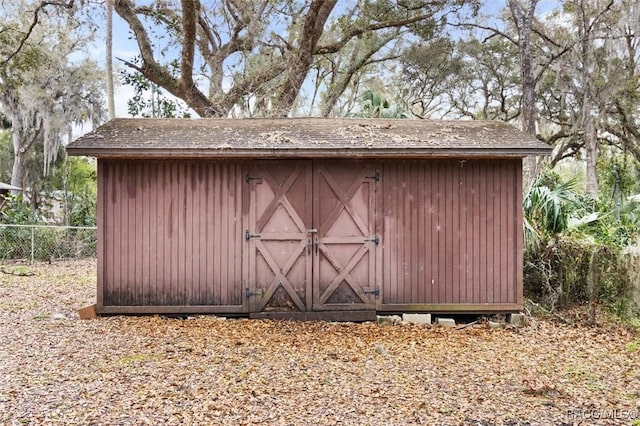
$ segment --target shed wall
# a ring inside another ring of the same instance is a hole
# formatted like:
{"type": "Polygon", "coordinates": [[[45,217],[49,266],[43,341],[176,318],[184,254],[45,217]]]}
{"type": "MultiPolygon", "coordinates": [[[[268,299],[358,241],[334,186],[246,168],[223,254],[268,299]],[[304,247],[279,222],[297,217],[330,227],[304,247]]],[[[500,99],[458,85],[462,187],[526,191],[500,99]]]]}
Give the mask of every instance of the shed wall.
{"type": "Polygon", "coordinates": [[[100,236],[98,282],[98,308],[104,312],[179,312],[181,308],[158,309],[157,307],[197,306],[186,310],[208,312],[243,312],[242,275],[242,164],[233,162],[204,162],[186,161],[172,162],[99,160],[99,222],[100,236]]]}
{"type": "MultiPolygon", "coordinates": [[[[249,264],[250,242],[245,241],[244,232],[250,228],[250,185],[246,179],[251,161],[148,161],[100,160],[98,174],[98,309],[104,313],[248,312],[249,304],[244,293],[246,288],[258,288],[257,281],[252,284],[249,264]]],[[[368,284],[381,290],[374,306],[383,311],[490,311],[519,309],[522,303],[522,237],[521,160],[387,160],[370,163],[380,172],[373,210],[375,226],[371,233],[382,236],[377,256],[375,281],[368,284]]],[[[332,167],[355,168],[353,160],[339,160],[332,167]]],[[[313,208],[319,208],[323,200],[318,197],[313,208]]],[[[368,170],[367,179],[372,179],[377,173],[368,170]]],[[[305,223],[303,228],[318,225],[305,223]]]]}
{"type": "Polygon", "coordinates": [[[383,166],[383,204],[384,228],[382,310],[425,310],[440,311],[517,309],[522,302],[522,251],[521,160],[431,161],[384,161],[383,166]]]}

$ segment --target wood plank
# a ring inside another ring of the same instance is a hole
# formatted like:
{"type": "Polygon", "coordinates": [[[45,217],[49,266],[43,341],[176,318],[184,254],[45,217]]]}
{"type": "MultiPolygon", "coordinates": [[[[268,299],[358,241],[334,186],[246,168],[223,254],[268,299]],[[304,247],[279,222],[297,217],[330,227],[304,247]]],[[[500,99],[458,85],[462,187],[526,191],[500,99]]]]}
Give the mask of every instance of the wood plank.
{"type": "Polygon", "coordinates": [[[135,289],[137,260],[136,254],[137,236],[136,222],[137,180],[137,164],[133,162],[123,162],[125,177],[123,180],[126,186],[123,193],[123,204],[126,214],[126,236],[124,236],[126,244],[126,251],[124,254],[127,260],[124,273],[126,289],[121,297],[125,296],[125,300],[120,303],[125,304],[139,304],[136,288],[135,289]]]}
{"type": "Polygon", "coordinates": [[[426,271],[425,258],[428,254],[428,242],[424,239],[425,231],[425,210],[427,207],[425,200],[425,188],[426,172],[424,163],[418,163],[416,166],[416,190],[415,197],[417,218],[416,229],[414,230],[416,237],[416,250],[415,261],[416,277],[415,301],[422,303],[426,303],[426,282],[425,275],[426,271]]]}
{"type": "Polygon", "coordinates": [[[433,303],[437,294],[434,294],[434,274],[436,270],[433,265],[434,261],[434,234],[433,229],[435,210],[433,194],[434,194],[434,178],[433,165],[430,163],[424,163],[423,168],[425,175],[425,184],[424,205],[426,214],[425,219],[424,233],[425,251],[423,257],[425,264],[425,276],[424,283],[426,287],[425,292],[425,298],[421,303],[433,303]]]}
{"type": "Polygon", "coordinates": [[[383,295],[382,302],[385,303],[390,300],[392,296],[390,284],[391,283],[390,266],[390,257],[392,250],[391,228],[392,224],[391,217],[391,197],[393,193],[392,183],[394,179],[391,168],[389,163],[382,161],[381,166],[382,174],[383,178],[381,182],[382,193],[379,198],[381,202],[380,207],[383,217],[387,219],[382,222],[383,226],[381,230],[383,236],[382,241],[382,265],[380,265],[382,269],[382,281],[381,290],[383,295]]]}
{"type": "Polygon", "coordinates": [[[160,210],[158,203],[158,164],[155,162],[150,162],[148,170],[149,172],[147,189],[149,194],[149,210],[147,214],[149,218],[146,231],[147,235],[148,252],[148,278],[149,280],[147,302],[148,305],[155,304],[157,299],[158,264],[159,262],[158,231],[162,228],[158,226],[158,217],[160,210]]]}
{"type": "Polygon", "coordinates": [[[155,304],[163,304],[164,300],[165,284],[169,277],[169,260],[166,253],[168,241],[169,213],[169,198],[167,194],[169,191],[167,175],[169,171],[166,163],[158,164],[158,180],[156,184],[156,193],[158,194],[157,227],[157,241],[158,245],[157,249],[158,255],[157,275],[155,299],[155,304]]]}
{"type": "Polygon", "coordinates": [[[487,205],[489,198],[487,193],[488,189],[488,168],[484,162],[479,169],[479,180],[480,184],[479,193],[479,208],[478,212],[480,216],[479,227],[477,233],[479,240],[478,258],[479,270],[479,292],[477,302],[482,303],[487,303],[487,262],[488,258],[487,235],[487,223],[491,214],[488,210],[487,205]]]}
{"type": "Polygon", "coordinates": [[[184,211],[184,223],[181,229],[184,234],[184,248],[183,252],[184,272],[181,289],[184,294],[182,298],[185,304],[193,304],[194,280],[193,265],[194,259],[197,253],[194,249],[194,245],[198,244],[198,238],[199,234],[194,234],[194,221],[196,213],[194,207],[194,191],[196,188],[196,170],[194,170],[196,163],[192,162],[188,162],[183,165],[183,173],[185,178],[184,189],[185,204],[184,211]]]}
{"type": "Polygon", "coordinates": [[[220,276],[222,291],[222,299],[221,304],[228,304],[229,298],[229,258],[227,248],[226,246],[229,240],[229,214],[227,202],[229,198],[229,191],[228,164],[222,162],[221,167],[221,192],[219,209],[221,214],[220,219],[221,223],[220,236],[221,241],[219,255],[221,257],[220,266],[220,276]]]}
{"type": "Polygon", "coordinates": [[[384,182],[386,178],[380,162],[374,164],[376,171],[380,173],[380,180],[374,182],[374,189],[375,193],[374,200],[374,233],[380,236],[381,239],[380,244],[374,247],[375,253],[375,287],[381,292],[376,299],[376,308],[380,307],[385,296],[383,284],[383,248],[386,242],[383,230],[384,217],[383,214],[383,198],[384,194],[382,191],[383,187],[382,182],[384,182]]]}
{"type": "Polygon", "coordinates": [[[109,297],[109,304],[121,305],[120,295],[123,291],[121,286],[123,280],[122,273],[124,269],[123,264],[123,254],[125,249],[123,239],[123,229],[126,224],[123,219],[125,216],[122,206],[122,180],[123,172],[121,163],[114,164],[114,185],[113,208],[113,214],[114,218],[113,229],[114,234],[113,243],[114,249],[113,254],[114,260],[113,277],[113,281],[110,287],[113,295],[109,297]]]}
{"type": "Polygon", "coordinates": [[[242,217],[242,208],[243,180],[242,168],[240,164],[236,163],[233,168],[234,183],[235,189],[234,194],[235,214],[234,216],[235,230],[233,238],[234,246],[234,266],[235,266],[233,286],[233,296],[232,303],[243,306],[244,302],[244,283],[242,278],[243,262],[243,235],[242,226],[243,222],[242,217]]]}
{"type": "Polygon", "coordinates": [[[197,219],[195,231],[198,241],[196,247],[196,251],[194,267],[195,271],[195,280],[194,287],[193,304],[204,304],[208,303],[205,293],[206,289],[206,242],[207,238],[206,234],[207,218],[206,202],[207,198],[206,189],[207,185],[206,178],[206,172],[209,165],[205,163],[197,162],[198,177],[198,186],[194,202],[194,208],[197,219]]]}
{"type": "Polygon", "coordinates": [[[106,279],[105,278],[105,273],[108,269],[107,264],[107,257],[109,257],[107,249],[107,236],[108,222],[106,216],[108,210],[106,206],[107,196],[108,165],[106,165],[104,160],[97,160],[97,207],[96,211],[97,237],[97,280],[96,303],[98,309],[102,307],[104,302],[104,292],[106,279]]]}
{"type": "Polygon", "coordinates": [[[473,303],[473,267],[472,263],[474,242],[473,227],[473,174],[475,166],[473,162],[465,162],[464,185],[464,228],[463,235],[464,257],[464,296],[460,303],[473,303]]]}
{"type": "Polygon", "coordinates": [[[156,306],[105,306],[97,312],[100,314],[242,314],[242,307],[238,305],[158,305],[156,306]]]}
{"type": "Polygon", "coordinates": [[[459,161],[452,165],[452,178],[451,180],[452,208],[450,216],[452,223],[450,230],[450,234],[452,239],[452,263],[451,267],[452,271],[452,288],[451,303],[459,303],[462,301],[461,294],[461,269],[462,264],[461,247],[461,225],[462,205],[461,200],[462,194],[461,190],[462,168],[465,162],[459,161]]]}
{"type": "Polygon", "coordinates": [[[501,313],[518,312],[522,310],[523,306],[519,304],[482,303],[474,303],[468,304],[464,303],[456,304],[438,304],[386,304],[377,312],[414,312],[437,313],[473,313],[475,314],[501,312],[501,313]]]}
{"type": "Polygon", "coordinates": [[[254,319],[284,320],[301,321],[324,321],[347,322],[356,322],[375,321],[376,317],[376,311],[372,310],[364,310],[360,311],[319,311],[297,312],[262,312],[250,313],[249,318],[254,319]]]}
{"type": "Polygon", "coordinates": [[[472,229],[473,241],[473,252],[472,263],[473,275],[472,273],[473,290],[471,302],[478,303],[481,301],[481,281],[480,268],[481,256],[480,252],[481,248],[480,227],[482,210],[480,210],[481,202],[481,177],[480,172],[481,164],[478,162],[474,162],[473,183],[474,192],[472,204],[473,216],[473,225],[472,229]]]}
{"type": "Polygon", "coordinates": [[[139,278],[138,285],[141,289],[140,304],[145,305],[149,305],[149,290],[150,282],[149,277],[150,255],[149,234],[148,230],[150,221],[149,195],[149,162],[142,162],[139,167],[139,199],[140,211],[136,212],[137,216],[137,227],[140,238],[137,245],[139,252],[139,278]]]}
{"type": "Polygon", "coordinates": [[[513,216],[510,216],[508,210],[510,210],[509,198],[512,191],[512,182],[510,178],[513,175],[510,173],[511,163],[504,161],[502,163],[500,178],[501,183],[500,210],[500,214],[501,232],[499,232],[500,240],[500,264],[499,273],[500,271],[499,291],[497,295],[497,302],[502,303],[506,303],[510,301],[507,297],[508,288],[511,284],[507,275],[509,264],[513,262],[513,254],[509,252],[509,245],[508,240],[509,234],[512,230],[513,226],[513,216]]]}
{"type": "Polygon", "coordinates": [[[408,300],[412,301],[417,300],[419,292],[419,274],[420,258],[420,253],[418,245],[418,235],[419,230],[418,223],[418,208],[423,209],[418,204],[418,180],[419,164],[414,160],[411,165],[410,173],[409,177],[410,181],[410,195],[409,199],[410,213],[410,228],[409,232],[410,242],[410,258],[406,259],[409,266],[410,264],[409,296],[408,300]]]}
{"type": "Polygon", "coordinates": [[[437,237],[436,241],[437,255],[434,262],[437,266],[438,277],[436,281],[437,289],[437,303],[445,303],[446,297],[446,277],[445,273],[446,241],[446,196],[445,192],[446,174],[446,166],[440,162],[437,165],[437,186],[436,190],[437,204],[437,212],[435,232],[437,237]]]}
{"type": "Polygon", "coordinates": [[[400,301],[398,277],[399,273],[398,263],[400,246],[399,244],[400,220],[401,211],[398,201],[400,198],[400,162],[387,162],[391,176],[387,176],[390,181],[388,193],[388,203],[387,214],[389,218],[388,223],[389,227],[388,234],[389,257],[385,262],[385,266],[389,268],[389,289],[385,303],[397,303],[400,301]]]}
{"type": "Polygon", "coordinates": [[[515,186],[515,190],[516,196],[514,209],[518,213],[516,214],[515,247],[516,256],[515,263],[515,278],[513,286],[515,287],[515,296],[516,304],[523,305],[523,222],[522,177],[522,160],[518,158],[516,166],[515,177],[516,175],[515,186]]]}

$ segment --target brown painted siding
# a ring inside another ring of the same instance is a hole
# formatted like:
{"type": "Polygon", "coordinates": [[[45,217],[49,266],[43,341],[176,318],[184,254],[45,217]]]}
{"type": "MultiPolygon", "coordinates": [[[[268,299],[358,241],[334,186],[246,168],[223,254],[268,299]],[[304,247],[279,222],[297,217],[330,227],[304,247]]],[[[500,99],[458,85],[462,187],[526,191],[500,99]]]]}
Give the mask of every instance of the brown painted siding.
{"type": "MultiPolygon", "coordinates": [[[[252,213],[261,206],[251,194],[251,185],[267,188],[258,180],[245,181],[247,173],[258,176],[257,163],[248,161],[153,161],[100,160],[98,189],[98,310],[108,313],[248,312],[250,307],[244,291],[247,287],[255,293],[273,281],[270,267],[261,272],[251,268],[251,254],[259,240],[272,244],[252,213]],[[263,236],[246,242],[243,233],[248,229],[263,236]]],[[[377,288],[382,291],[375,301],[376,309],[391,311],[485,311],[516,310],[522,303],[522,263],[521,160],[385,160],[371,163],[361,179],[376,191],[368,200],[369,223],[373,226],[362,238],[382,235],[380,247],[368,242],[371,251],[368,280],[360,286],[370,291],[377,288]],[[380,170],[380,182],[372,180],[376,170],[380,170]]],[[[305,230],[322,227],[312,220],[312,210],[331,207],[331,192],[324,195],[310,181],[321,179],[320,174],[309,172],[327,164],[309,160],[304,185],[288,196],[310,203],[303,210],[293,202],[296,211],[305,211],[303,223],[296,232],[300,247],[311,237],[305,230]]],[[[361,163],[350,161],[331,162],[331,175],[344,190],[361,163]]],[[[277,170],[285,163],[270,160],[259,163],[264,168],[263,179],[273,174],[283,177],[270,184],[272,196],[282,188],[285,175],[277,170]]],[[[315,276],[307,270],[303,284],[295,273],[290,275],[292,289],[305,284],[315,276]]],[[[299,294],[310,308],[310,294],[299,294]]],[[[354,304],[346,304],[339,309],[356,309],[354,304]]],[[[362,191],[348,197],[343,194],[346,203],[362,191]]],[[[348,253],[340,256],[341,263],[348,260],[348,253]]]]}
{"type": "Polygon", "coordinates": [[[99,161],[99,228],[100,242],[98,252],[98,308],[109,312],[108,307],[137,306],[211,306],[213,311],[240,312],[244,310],[242,274],[242,164],[232,162],[160,161],[99,161]]]}
{"type": "Polygon", "coordinates": [[[384,161],[383,166],[383,213],[384,217],[382,309],[418,310],[428,305],[447,305],[453,311],[452,305],[470,305],[498,304],[503,307],[522,303],[522,245],[521,180],[521,161],[498,161],[416,161],[384,161]]]}

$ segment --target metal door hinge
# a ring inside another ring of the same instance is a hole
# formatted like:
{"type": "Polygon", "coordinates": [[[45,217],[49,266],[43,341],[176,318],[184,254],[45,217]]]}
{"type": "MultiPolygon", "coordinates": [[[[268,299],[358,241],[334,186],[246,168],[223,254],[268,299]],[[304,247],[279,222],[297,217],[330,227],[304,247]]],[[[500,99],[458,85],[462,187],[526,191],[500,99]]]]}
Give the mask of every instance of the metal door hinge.
{"type": "Polygon", "coordinates": [[[262,297],[264,293],[262,289],[259,289],[259,291],[251,292],[249,288],[246,288],[245,291],[245,295],[247,298],[253,296],[258,296],[262,297]]]}
{"type": "Polygon", "coordinates": [[[373,179],[377,182],[380,181],[380,171],[376,170],[374,175],[372,176],[365,176],[365,178],[369,179],[373,179]]]}
{"type": "Polygon", "coordinates": [[[248,230],[246,230],[245,233],[245,240],[248,241],[252,238],[259,238],[260,236],[260,234],[253,234],[248,230]]]}
{"type": "Polygon", "coordinates": [[[380,241],[379,237],[377,235],[373,238],[366,239],[363,241],[368,242],[374,242],[376,246],[379,245],[380,241]]]}
{"type": "Polygon", "coordinates": [[[248,184],[251,180],[259,180],[263,179],[261,177],[251,176],[248,174],[247,174],[245,179],[248,184]]]}

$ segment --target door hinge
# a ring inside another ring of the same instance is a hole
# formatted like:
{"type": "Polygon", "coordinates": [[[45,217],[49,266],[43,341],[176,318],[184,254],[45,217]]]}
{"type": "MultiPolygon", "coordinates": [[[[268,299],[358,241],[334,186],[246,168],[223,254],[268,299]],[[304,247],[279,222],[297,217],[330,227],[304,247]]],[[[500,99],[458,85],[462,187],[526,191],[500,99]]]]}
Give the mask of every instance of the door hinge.
{"type": "Polygon", "coordinates": [[[377,182],[380,181],[380,171],[376,170],[374,175],[372,176],[365,176],[365,178],[369,179],[373,179],[377,182]]]}
{"type": "Polygon", "coordinates": [[[378,297],[380,293],[380,291],[378,288],[370,289],[366,288],[362,291],[366,294],[372,294],[376,297],[378,297]]]}
{"type": "Polygon", "coordinates": [[[259,238],[260,236],[260,234],[253,234],[248,230],[246,230],[245,233],[245,241],[249,241],[252,238],[259,238]]]}
{"type": "Polygon", "coordinates": [[[264,293],[262,289],[259,289],[259,291],[253,292],[248,288],[246,288],[245,291],[245,295],[247,298],[253,296],[258,296],[262,297],[264,293]]]}
{"type": "Polygon", "coordinates": [[[248,184],[251,180],[259,180],[263,179],[261,177],[251,176],[248,174],[247,174],[245,179],[248,184]]]}
{"type": "Polygon", "coordinates": [[[364,239],[365,242],[374,242],[376,246],[379,245],[380,241],[379,237],[376,235],[374,238],[364,239]]]}

